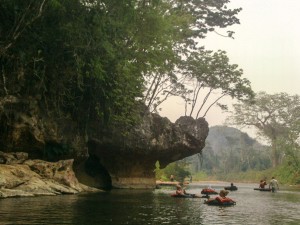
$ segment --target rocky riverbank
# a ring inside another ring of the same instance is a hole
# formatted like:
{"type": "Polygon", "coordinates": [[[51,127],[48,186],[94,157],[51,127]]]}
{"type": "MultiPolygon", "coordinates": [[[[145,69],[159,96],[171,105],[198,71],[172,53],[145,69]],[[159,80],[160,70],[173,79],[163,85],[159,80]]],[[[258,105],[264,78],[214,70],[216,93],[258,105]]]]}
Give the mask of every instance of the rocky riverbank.
{"type": "Polygon", "coordinates": [[[48,162],[41,160],[28,160],[28,154],[23,152],[5,153],[0,151],[0,198],[32,196],[52,195],[71,194],[75,194],[83,192],[97,192],[102,190],[89,187],[78,182],[72,167],[73,165],[73,160],[61,160],[57,162],[48,162]]]}

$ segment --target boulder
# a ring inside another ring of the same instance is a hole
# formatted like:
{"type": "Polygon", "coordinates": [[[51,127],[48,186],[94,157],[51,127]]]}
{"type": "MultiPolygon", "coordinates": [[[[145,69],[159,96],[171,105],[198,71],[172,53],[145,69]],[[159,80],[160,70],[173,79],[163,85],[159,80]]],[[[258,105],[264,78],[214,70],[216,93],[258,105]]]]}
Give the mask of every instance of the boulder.
{"type": "Polygon", "coordinates": [[[13,197],[39,196],[46,195],[76,194],[82,192],[96,192],[101,190],[93,188],[87,186],[79,183],[72,169],[73,160],[63,160],[53,163],[40,160],[25,160],[22,162],[16,163],[16,161],[8,161],[17,155],[22,156],[26,155],[26,153],[5,153],[0,156],[5,159],[6,163],[0,163],[0,198],[13,197]]]}
{"type": "Polygon", "coordinates": [[[196,120],[190,117],[181,117],[174,124],[168,118],[163,118],[156,114],[148,113],[143,117],[143,121],[128,134],[128,136],[123,137],[116,132],[109,138],[102,138],[95,135],[91,136],[89,142],[89,154],[94,156],[98,161],[109,173],[112,187],[119,188],[155,188],[155,174],[154,172],[156,160],[160,162],[161,167],[164,167],[170,163],[201,152],[205,145],[205,140],[208,134],[208,124],[203,117],[196,120]]]}

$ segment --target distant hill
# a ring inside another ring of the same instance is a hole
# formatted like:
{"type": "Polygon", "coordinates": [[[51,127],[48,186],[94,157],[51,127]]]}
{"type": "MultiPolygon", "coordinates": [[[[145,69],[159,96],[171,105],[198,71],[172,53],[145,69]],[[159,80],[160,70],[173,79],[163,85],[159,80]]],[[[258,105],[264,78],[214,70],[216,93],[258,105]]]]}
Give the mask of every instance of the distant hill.
{"type": "Polygon", "coordinates": [[[200,154],[189,157],[184,160],[191,165],[193,173],[205,170],[209,174],[217,173],[221,171],[227,172],[240,171],[246,171],[250,169],[262,170],[270,167],[271,163],[268,152],[269,148],[261,144],[247,134],[235,128],[224,126],[215,126],[210,128],[208,136],[206,140],[206,146],[203,150],[201,156],[200,154]]]}
{"type": "Polygon", "coordinates": [[[232,127],[222,126],[214,126],[209,129],[209,134],[206,140],[207,143],[215,153],[223,152],[221,151],[224,149],[241,146],[240,147],[244,146],[248,147],[253,146],[251,147],[258,149],[265,148],[267,147],[261,144],[257,141],[249,136],[248,134],[243,132],[238,129],[232,127]]]}

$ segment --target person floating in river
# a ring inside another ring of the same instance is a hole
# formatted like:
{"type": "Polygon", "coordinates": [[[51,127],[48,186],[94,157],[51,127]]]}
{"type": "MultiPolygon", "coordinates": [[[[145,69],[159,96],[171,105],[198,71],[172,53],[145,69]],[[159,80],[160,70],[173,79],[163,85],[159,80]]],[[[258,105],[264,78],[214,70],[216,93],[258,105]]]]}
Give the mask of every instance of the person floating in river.
{"type": "Polygon", "coordinates": [[[264,189],[267,184],[265,180],[260,180],[259,188],[260,188],[264,189]]]}
{"type": "Polygon", "coordinates": [[[277,192],[275,191],[279,190],[279,188],[278,181],[274,178],[276,177],[272,177],[272,178],[269,184],[269,188],[271,188],[272,192],[277,192]]]}
{"type": "Polygon", "coordinates": [[[182,186],[178,184],[176,186],[176,191],[174,195],[171,196],[176,197],[181,197],[196,198],[200,198],[202,197],[196,194],[187,193],[184,187],[183,189],[182,186]]]}
{"type": "Polygon", "coordinates": [[[208,187],[201,190],[201,194],[207,195],[211,195],[218,194],[210,185],[208,187]]]}
{"type": "Polygon", "coordinates": [[[211,198],[206,201],[205,200],[205,204],[212,205],[219,205],[221,206],[232,205],[236,204],[236,202],[230,198],[229,197],[225,197],[228,195],[229,191],[227,190],[222,190],[219,192],[219,196],[215,197],[216,198],[211,198]]]}
{"type": "Polygon", "coordinates": [[[219,194],[220,195],[215,198],[215,199],[220,202],[236,202],[231,199],[232,198],[225,197],[228,195],[229,191],[227,190],[221,190],[219,194]]]}
{"type": "Polygon", "coordinates": [[[182,188],[181,185],[177,184],[176,187],[176,195],[187,195],[187,194],[185,190],[185,189],[182,188]]]}

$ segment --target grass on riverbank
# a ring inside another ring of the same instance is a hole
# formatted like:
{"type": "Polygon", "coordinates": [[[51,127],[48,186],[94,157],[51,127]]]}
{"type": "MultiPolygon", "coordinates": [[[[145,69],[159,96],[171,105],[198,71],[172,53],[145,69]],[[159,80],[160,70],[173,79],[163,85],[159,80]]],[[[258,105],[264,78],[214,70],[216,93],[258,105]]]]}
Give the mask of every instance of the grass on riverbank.
{"type": "Polygon", "coordinates": [[[220,173],[212,176],[208,175],[204,172],[200,172],[196,174],[193,174],[193,181],[207,181],[216,180],[230,182],[254,183],[258,183],[261,179],[265,179],[268,181],[274,176],[279,182],[281,184],[299,185],[300,183],[300,174],[291,169],[291,167],[281,166],[277,168],[272,168],[265,170],[261,171],[257,171],[253,170],[245,172],[225,173],[220,173]]]}

